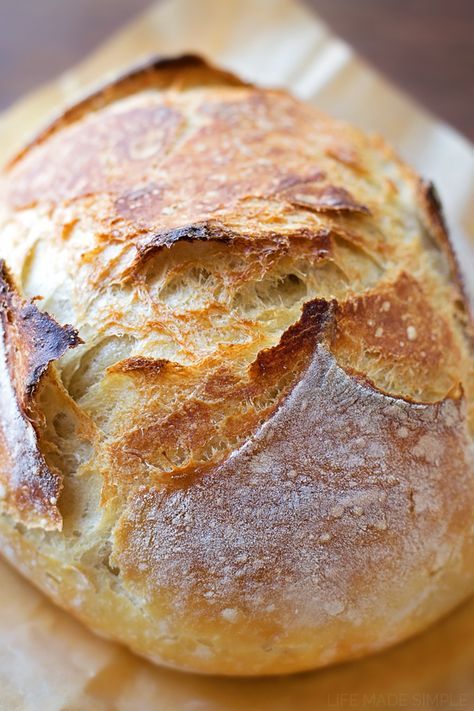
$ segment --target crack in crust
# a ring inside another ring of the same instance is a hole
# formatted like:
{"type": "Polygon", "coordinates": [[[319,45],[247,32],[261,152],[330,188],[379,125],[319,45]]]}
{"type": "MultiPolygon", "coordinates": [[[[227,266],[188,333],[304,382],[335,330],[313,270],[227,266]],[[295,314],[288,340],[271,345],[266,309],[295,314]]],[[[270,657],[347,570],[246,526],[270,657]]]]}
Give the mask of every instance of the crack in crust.
{"type": "Polygon", "coordinates": [[[128,489],[140,470],[139,481],[153,480],[166,484],[187,486],[199,476],[227,457],[247,438],[252,436],[258,429],[282,404],[305,370],[313,355],[317,343],[331,326],[334,304],[321,300],[315,300],[305,304],[300,319],[286,330],[276,346],[260,351],[254,361],[240,374],[233,371],[225,359],[186,367],[167,360],[137,357],[123,360],[108,369],[108,376],[124,376],[133,379],[134,387],[148,399],[147,411],[130,417],[124,432],[109,445],[109,459],[103,496],[105,501],[115,489],[128,489]],[[175,389],[179,389],[179,398],[171,412],[163,408],[160,392],[170,398],[175,389]],[[151,462],[172,468],[168,473],[153,476],[151,462]],[[169,452],[180,453],[178,462],[169,452]],[[214,444],[210,454],[210,442],[214,444]]]}
{"type": "Polygon", "coordinates": [[[59,358],[70,348],[74,348],[81,342],[76,331],[70,326],[61,327],[52,317],[39,311],[33,302],[25,302],[19,296],[4,262],[0,260],[0,324],[1,332],[0,345],[1,353],[0,374],[2,405],[0,412],[0,482],[5,489],[4,508],[18,520],[28,526],[38,526],[47,529],[61,529],[61,516],[57,507],[57,502],[62,485],[61,473],[48,467],[40,448],[34,422],[43,416],[35,401],[35,394],[47,373],[50,363],[59,358]]]}
{"type": "MultiPolygon", "coordinates": [[[[179,242],[214,241],[226,245],[248,246],[254,254],[266,253],[270,250],[277,252],[279,256],[289,252],[290,242],[295,249],[298,245],[303,246],[311,245],[310,252],[313,258],[317,257],[323,259],[330,256],[334,250],[333,243],[333,238],[337,233],[332,234],[327,228],[323,227],[319,229],[307,229],[303,228],[284,234],[274,231],[261,232],[256,236],[250,232],[236,231],[217,221],[206,221],[199,223],[194,223],[147,236],[136,244],[137,253],[131,264],[123,270],[122,280],[134,279],[142,268],[146,265],[149,259],[155,257],[162,249],[171,247],[179,242]]],[[[340,234],[341,239],[347,239],[347,235],[340,234]]]]}

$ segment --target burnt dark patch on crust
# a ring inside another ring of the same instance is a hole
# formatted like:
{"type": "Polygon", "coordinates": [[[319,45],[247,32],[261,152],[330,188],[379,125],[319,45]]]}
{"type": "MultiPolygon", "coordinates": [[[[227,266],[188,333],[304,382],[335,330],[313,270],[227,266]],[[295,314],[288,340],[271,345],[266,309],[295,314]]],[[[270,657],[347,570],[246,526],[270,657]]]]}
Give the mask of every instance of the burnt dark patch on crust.
{"type": "MultiPolygon", "coordinates": [[[[421,212],[425,228],[445,254],[449,265],[452,277],[464,298],[460,301],[469,306],[469,302],[462,274],[449,235],[439,195],[434,184],[431,182],[420,179],[418,193],[422,208],[421,212]]],[[[471,322],[474,317],[471,312],[471,322]]]]}
{"type": "Polygon", "coordinates": [[[24,400],[31,397],[50,362],[60,358],[68,348],[72,348],[82,343],[77,331],[70,325],[61,326],[48,314],[40,311],[33,302],[23,302],[17,292],[4,261],[0,259],[0,313],[9,342],[10,367],[11,375],[21,386],[21,395],[24,400]]]}
{"type": "Polygon", "coordinates": [[[433,182],[426,181],[422,181],[422,190],[426,203],[427,211],[433,223],[436,224],[437,228],[445,234],[447,234],[447,228],[439,195],[433,182]]]}
{"type": "Polygon", "coordinates": [[[256,360],[250,367],[251,377],[259,377],[268,378],[280,375],[286,370],[295,367],[302,356],[307,357],[313,353],[317,343],[329,337],[330,325],[333,321],[335,303],[329,302],[323,299],[316,299],[304,304],[300,320],[289,327],[282,336],[277,346],[261,351],[258,355],[256,360]]]}
{"type": "Polygon", "coordinates": [[[177,242],[181,241],[185,241],[189,242],[214,240],[226,243],[230,243],[243,236],[216,222],[203,222],[176,228],[159,233],[153,235],[145,241],[137,245],[138,259],[143,263],[150,254],[163,247],[170,247],[177,242]]]}
{"type": "Polygon", "coordinates": [[[1,330],[0,395],[1,399],[0,422],[0,481],[5,489],[4,507],[6,511],[19,521],[28,526],[38,526],[47,529],[61,529],[61,516],[56,505],[62,485],[61,475],[48,466],[40,449],[36,430],[33,423],[42,419],[35,402],[35,393],[51,362],[62,356],[68,348],[74,347],[81,342],[77,332],[70,326],[62,327],[46,313],[40,312],[33,302],[24,302],[19,295],[3,260],[0,264],[0,322],[1,330]]]}
{"type": "Polygon", "coordinates": [[[147,263],[149,259],[153,257],[164,248],[170,248],[179,242],[212,241],[227,245],[244,246],[257,253],[277,252],[282,255],[288,252],[291,245],[306,249],[312,258],[324,259],[329,258],[333,252],[333,235],[329,229],[324,227],[318,230],[306,228],[287,233],[271,231],[261,232],[256,236],[250,233],[241,232],[231,229],[216,221],[207,221],[191,224],[149,235],[136,245],[137,254],[133,261],[123,272],[122,278],[126,280],[135,276],[147,263]]]}
{"type": "Polygon", "coordinates": [[[121,278],[125,281],[133,278],[141,269],[145,267],[149,260],[164,248],[169,248],[180,242],[206,241],[213,240],[223,243],[230,243],[242,236],[237,233],[223,226],[216,222],[203,222],[183,226],[148,235],[136,244],[136,256],[131,263],[124,271],[121,278]]]}

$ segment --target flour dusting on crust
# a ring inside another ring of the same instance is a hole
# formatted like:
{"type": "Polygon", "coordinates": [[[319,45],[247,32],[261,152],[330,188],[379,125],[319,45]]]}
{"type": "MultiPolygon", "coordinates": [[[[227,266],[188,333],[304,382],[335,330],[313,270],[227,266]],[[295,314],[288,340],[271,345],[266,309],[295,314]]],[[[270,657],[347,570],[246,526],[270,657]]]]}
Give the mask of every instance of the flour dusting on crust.
{"type": "Polygon", "coordinates": [[[178,612],[202,599],[207,615],[219,615],[231,622],[229,608],[251,620],[270,614],[282,630],[294,626],[317,629],[334,616],[343,617],[350,625],[361,625],[374,615],[380,598],[399,600],[399,607],[390,614],[395,623],[419,603],[404,588],[415,574],[423,579],[419,602],[435,584],[434,576],[440,565],[439,551],[453,563],[459,554],[459,532],[469,519],[473,480],[472,464],[466,468],[465,453],[466,437],[462,402],[449,399],[435,404],[414,404],[385,395],[345,373],[321,344],[309,369],[280,409],[261,430],[226,462],[188,487],[137,491],[115,534],[115,559],[125,578],[145,590],[146,598],[171,589],[178,612]],[[436,446],[426,437],[427,428],[436,446]]]}

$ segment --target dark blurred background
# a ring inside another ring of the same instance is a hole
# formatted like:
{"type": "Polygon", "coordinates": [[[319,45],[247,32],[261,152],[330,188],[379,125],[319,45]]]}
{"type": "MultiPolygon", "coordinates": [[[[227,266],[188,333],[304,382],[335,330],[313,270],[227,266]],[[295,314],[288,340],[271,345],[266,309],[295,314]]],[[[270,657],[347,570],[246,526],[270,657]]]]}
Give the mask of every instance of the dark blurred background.
{"type": "MultiPolygon", "coordinates": [[[[453,125],[470,138],[474,140],[474,0],[306,0],[306,5],[314,9],[331,27],[381,72],[415,97],[433,112],[453,125]]],[[[0,109],[4,108],[27,91],[58,74],[84,57],[113,32],[150,4],[150,0],[0,0],[0,109]]]]}

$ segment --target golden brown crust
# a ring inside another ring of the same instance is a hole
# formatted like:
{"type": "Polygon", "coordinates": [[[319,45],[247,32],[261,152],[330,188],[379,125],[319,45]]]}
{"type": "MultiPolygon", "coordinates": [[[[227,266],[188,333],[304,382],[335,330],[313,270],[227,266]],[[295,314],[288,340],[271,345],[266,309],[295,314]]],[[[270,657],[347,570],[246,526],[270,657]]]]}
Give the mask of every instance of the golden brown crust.
{"type": "Polygon", "coordinates": [[[15,163],[23,158],[32,148],[41,144],[56,132],[88,115],[91,111],[96,111],[126,96],[148,88],[156,88],[160,89],[175,83],[178,77],[181,87],[195,83],[202,83],[204,73],[209,84],[236,86],[247,86],[245,82],[234,75],[210,64],[197,55],[191,54],[184,54],[171,57],[156,57],[145,62],[140,63],[112,81],[105,84],[64,110],[60,115],[53,120],[17,153],[8,163],[8,167],[12,167],[15,163]]]}
{"type": "MultiPolygon", "coordinates": [[[[474,385],[471,328],[447,233],[432,191],[379,140],[334,121],[282,92],[254,88],[192,56],[153,64],[116,82],[69,110],[9,165],[0,180],[0,232],[3,252],[25,297],[43,296],[44,309],[60,323],[73,322],[84,342],[76,349],[77,335],[15,297],[15,313],[32,313],[36,330],[18,330],[15,372],[19,388],[6,368],[1,393],[14,391],[14,402],[28,402],[20,422],[34,438],[36,482],[53,481],[55,499],[63,483],[55,520],[33,522],[51,529],[63,522],[63,532],[14,529],[14,517],[0,515],[0,537],[11,545],[11,558],[55,599],[93,627],[157,661],[202,672],[234,674],[283,673],[339,661],[378,649],[416,632],[447,611],[474,588],[474,478],[472,456],[474,385]],[[54,338],[38,343],[36,334],[49,327],[54,338]]],[[[9,497],[19,457],[2,460],[9,497]]],[[[4,321],[11,307],[3,302],[4,321]]]]}
{"type": "Polygon", "coordinates": [[[385,388],[390,392],[397,392],[397,382],[412,379],[420,391],[431,400],[438,400],[447,394],[454,394],[459,386],[458,364],[461,356],[452,332],[442,314],[436,314],[418,282],[403,271],[394,283],[348,300],[338,307],[337,336],[332,345],[332,350],[336,355],[339,362],[349,368],[358,370],[358,363],[370,357],[377,362],[380,372],[386,367],[392,380],[385,388]]]}

